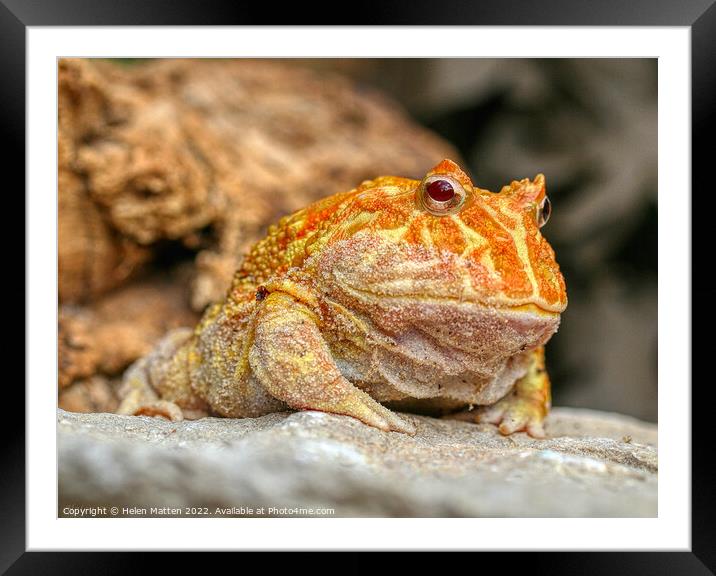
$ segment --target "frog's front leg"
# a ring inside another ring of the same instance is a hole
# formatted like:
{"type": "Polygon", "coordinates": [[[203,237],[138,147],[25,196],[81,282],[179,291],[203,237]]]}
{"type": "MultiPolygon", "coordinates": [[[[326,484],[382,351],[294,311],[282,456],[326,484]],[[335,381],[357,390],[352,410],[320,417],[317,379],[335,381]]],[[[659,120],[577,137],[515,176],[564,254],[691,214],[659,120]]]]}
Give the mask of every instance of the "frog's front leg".
{"type": "Polygon", "coordinates": [[[551,406],[550,382],[545,368],[544,347],[540,347],[532,353],[528,370],[525,376],[518,380],[510,393],[493,405],[479,408],[454,415],[457,419],[489,423],[499,425],[499,431],[505,435],[524,430],[531,436],[537,438],[545,438],[543,422],[551,406]]]}
{"type": "Polygon", "coordinates": [[[273,291],[262,303],[256,319],[255,338],[249,356],[249,363],[254,374],[271,395],[298,410],[317,410],[354,417],[369,425],[388,431],[395,431],[414,434],[415,428],[352,384],[341,374],[319,329],[318,318],[310,308],[287,294],[273,291]]]}

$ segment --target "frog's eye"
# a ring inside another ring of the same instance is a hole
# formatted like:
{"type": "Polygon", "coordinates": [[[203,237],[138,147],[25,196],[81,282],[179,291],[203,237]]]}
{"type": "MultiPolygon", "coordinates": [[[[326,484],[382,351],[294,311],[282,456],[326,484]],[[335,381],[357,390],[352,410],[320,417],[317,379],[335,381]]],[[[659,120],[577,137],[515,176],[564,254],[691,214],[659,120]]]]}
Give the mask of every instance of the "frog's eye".
{"type": "Polygon", "coordinates": [[[458,211],[464,202],[466,197],[466,192],[463,186],[458,181],[451,177],[443,174],[435,174],[425,178],[421,183],[419,190],[419,197],[422,207],[432,214],[440,216],[445,215],[452,214],[458,211]]]}
{"type": "Polygon", "coordinates": [[[552,211],[552,207],[549,198],[545,195],[543,201],[537,206],[536,213],[536,219],[538,227],[542,227],[546,224],[550,217],[552,211]]]}

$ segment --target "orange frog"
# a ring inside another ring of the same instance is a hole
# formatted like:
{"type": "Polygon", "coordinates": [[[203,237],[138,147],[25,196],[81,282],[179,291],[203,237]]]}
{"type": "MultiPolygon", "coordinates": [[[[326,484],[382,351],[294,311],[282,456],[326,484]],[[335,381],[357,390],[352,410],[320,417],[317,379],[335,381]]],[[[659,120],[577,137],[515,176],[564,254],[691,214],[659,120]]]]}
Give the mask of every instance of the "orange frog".
{"type": "Polygon", "coordinates": [[[252,249],[237,272],[224,301],[209,307],[196,328],[171,331],[152,353],[129,368],[122,383],[119,413],[161,415],[172,419],[195,418],[211,414],[227,417],[254,417],[281,410],[316,410],[351,416],[382,430],[415,433],[412,420],[393,411],[417,412],[498,424],[503,435],[523,430],[535,437],[544,437],[543,420],[550,407],[550,383],[545,371],[543,346],[556,331],[567,302],[565,284],[552,248],[539,232],[551,213],[543,176],[516,181],[495,193],[474,186],[457,164],[445,159],[419,181],[392,176],[364,182],[353,191],[336,194],[282,219],[252,249]]]}

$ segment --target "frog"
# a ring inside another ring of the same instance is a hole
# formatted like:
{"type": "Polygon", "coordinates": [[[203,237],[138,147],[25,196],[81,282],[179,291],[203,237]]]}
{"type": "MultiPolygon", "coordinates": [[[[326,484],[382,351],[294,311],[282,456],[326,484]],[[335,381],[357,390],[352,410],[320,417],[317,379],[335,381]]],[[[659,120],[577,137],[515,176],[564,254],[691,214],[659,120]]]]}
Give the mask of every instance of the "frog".
{"type": "Polygon", "coordinates": [[[456,162],[444,158],[420,180],[386,175],[361,182],[356,188],[325,197],[270,226],[264,238],[254,244],[235,273],[224,299],[209,306],[195,328],[176,329],[166,335],[149,355],[135,362],[126,372],[120,390],[119,414],[160,416],[174,421],[204,417],[253,418],[276,412],[310,410],[346,416],[386,432],[415,435],[417,419],[411,413],[495,425],[503,436],[522,431],[535,438],[545,438],[544,422],[551,405],[551,385],[545,366],[545,345],[557,331],[567,302],[566,285],[553,249],[541,232],[551,213],[544,175],[513,181],[496,192],[479,188],[456,162]]]}

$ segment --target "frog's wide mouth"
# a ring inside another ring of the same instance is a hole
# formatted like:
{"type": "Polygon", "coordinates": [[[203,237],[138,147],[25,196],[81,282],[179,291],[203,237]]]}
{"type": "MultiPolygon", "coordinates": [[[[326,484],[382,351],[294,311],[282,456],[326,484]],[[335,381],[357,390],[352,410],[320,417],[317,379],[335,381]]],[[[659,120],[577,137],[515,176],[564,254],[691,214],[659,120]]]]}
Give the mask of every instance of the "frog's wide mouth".
{"type": "Polygon", "coordinates": [[[545,307],[539,303],[533,302],[514,304],[498,304],[477,299],[462,299],[450,297],[427,297],[415,295],[399,295],[391,298],[421,302],[429,302],[437,304],[473,307],[497,313],[534,315],[543,318],[552,318],[559,317],[564,309],[560,308],[554,309],[545,307]]]}
{"type": "MultiPolygon", "coordinates": [[[[559,317],[566,307],[559,306],[551,306],[535,301],[512,303],[506,303],[487,300],[477,297],[464,297],[460,298],[453,296],[416,294],[407,292],[396,294],[388,294],[381,292],[369,290],[359,290],[365,294],[370,294],[374,297],[394,302],[419,303],[475,308],[493,312],[520,315],[520,314],[536,316],[542,318],[552,318],[559,317]]],[[[351,290],[356,291],[352,286],[351,290]]]]}
{"type": "Polygon", "coordinates": [[[408,305],[413,306],[419,305],[475,309],[500,314],[500,313],[518,316],[530,316],[546,320],[559,317],[566,307],[547,307],[538,302],[500,303],[478,298],[464,297],[460,298],[452,295],[430,295],[413,293],[408,291],[402,291],[395,293],[385,290],[376,290],[375,287],[369,288],[358,288],[354,286],[341,285],[340,290],[362,300],[367,299],[377,302],[382,302],[392,306],[408,305]]]}
{"type": "Polygon", "coordinates": [[[513,306],[509,306],[504,309],[515,312],[522,312],[547,317],[556,317],[561,315],[562,310],[554,310],[543,307],[536,303],[527,303],[513,306]]]}
{"type": "Polygon", "coordinates": [[[477,310],[480,313],[496,315],[508,319],[519,319],[519,321],[528,323],[537,322],[537,323],[559,321],[563,310],[547,308],[535,302],[522,303],[513,305],[507,304],[499,304],[477,300],[436,299],[434,302],[439,305],[459,308],[463,306],[467,309],[477,310]]]}

